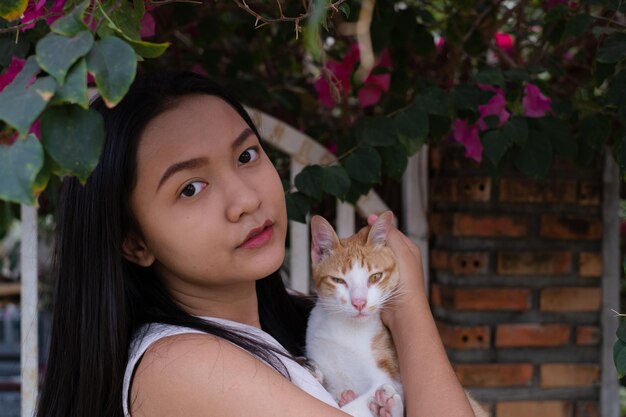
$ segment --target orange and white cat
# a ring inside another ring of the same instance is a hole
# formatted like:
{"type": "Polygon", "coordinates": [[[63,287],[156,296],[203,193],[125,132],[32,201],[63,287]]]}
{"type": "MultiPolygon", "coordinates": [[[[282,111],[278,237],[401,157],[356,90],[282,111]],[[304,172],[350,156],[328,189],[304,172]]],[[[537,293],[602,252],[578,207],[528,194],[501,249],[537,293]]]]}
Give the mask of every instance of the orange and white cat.
{"type": "MultiPolygon", "coordinates": [[[[311,218],[311,236],[312,273],[318,296],[318,300],[310,315],[306,337],[306,355],[318,368],[322,375],[324,387],[334,396],[342,410],[355,417],[403,417],[403,395],[396,351],[389,331],[383,324],[380,316],[382,307],[398,293],[400,285],[399,273],[393,252],[385,243],[392,224],[393,214],[385,211],[371,226],[346,239],[339,239],[331,225],[319,215],[311,218]]],[[[478,404],[470,396],[470,402],[477,417],[487,416],[478,404]]]]}

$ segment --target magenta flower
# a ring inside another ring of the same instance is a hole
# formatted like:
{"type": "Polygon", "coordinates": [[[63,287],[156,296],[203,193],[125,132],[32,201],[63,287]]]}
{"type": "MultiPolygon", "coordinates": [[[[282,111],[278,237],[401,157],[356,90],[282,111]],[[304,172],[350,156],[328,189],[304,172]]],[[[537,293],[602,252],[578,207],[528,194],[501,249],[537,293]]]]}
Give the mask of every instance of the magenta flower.
{"type": "Polygon", "coordinates": [[[49,10],[49,16],[46,20],[49,26],[53,23],[63,15],[63,9],[65,5],[66,0],[55,0],[55,1],[52,6],[49,10]]]}
{"type": "MultiPolygon", "coordinates": [[[[342,62],[331,60],[327,61],[326,68],[330,73],[332,82],[341,95],[349,95],[352,89],[351,79],[355,64],[360,60],[360,52],[357,44],[353,44],[348,50],[342,62]]],[[[365,79],[364,84],[357,93],[359,103],[361,107],[368,107],[377,104],[380,100],[382,93],[389,90],[390,82],[390,74],[371,74],[365,79]]],[[[337,103],[335,99],[332,95],[330,86],[326,77],[322,77],[315,82],[314,87],[318,95],[319,101],[326,107],[332,107],[337,103]]],[[[391,68],[391,58],[387,49],[384,49],[375,67],[382,67],[391,68]]]]}
{"type": "Polygon", "coordinates": [[[513,51],[514,37],[510,34],[499,32],[495,34],[495,40],[496,44],[501,50],[510,55],[513,51]]]}
{"type": "MultiPolygon", "coordinates": [[[[371,74],[365,79],[363,87],[358,92],[358,98],[360,106],[363,108],[375,105],[379,102],[383,92],[389,91],[390,85],[390,74],[388,73],[372,75],[374,74],[371,74]]],[[[391,58],[388,49],[384,49],[375,67],[384,67],[391,70],[391,58]]]]}
{"type": "Polygon", "coordinates": [[[140,36],[143,40],[143,38],[149,38],[155,36],[155,26],[156,26],[154,18],[150,12],[146,12],[143,17],[140,24],[141,25],[140,30],[140,36]]]}
{"type": "Polygon", "coordinates": [[[458,142],[464,145],[466,151],[465,156],[480,163],[482,160],[482,153],[483,149],[479,134],[479,130],[477,124],[471,125],[465,120],[460,119],[456,119],[453,124],[452,131],[452,137],[458,142]]]}
{"type": "Polygon", "coordinates": [[[497,116],[499,119],[499,127],[505,124],[510,119],[510,113],[506,109],[506,101],[504,93],[501,89],[497,89],[493,97],[484,105],[480,105],[478,109],[481,116],[477,123],[480,130],[487,130],[489,127],[483,119],[489,116],[497,116]]]}
{"type": "Polygon", "coordinates": [[[37,19],[44,15],[45,11],[44,7],[47,0],[29,0],[28,5],[21,18],[22,27],[21,30],[25,31],[34,27],[36,24],[37,19]]]}
{"type": "Polygon", "coordinates": [[[20,73],[24,66],[26,62],[26,60],[13,56],[10,64],[6,72],[0,75],[0,93],[7,86],[12,83],[16,76],[20,73]]]}
{"type": "Polygon", "coordinates": [[[524,115],[528,117],[537,118],[542,117],[551,110],[551,99],[543,94],[539,88],[535,85],[528,82],[525,86],[525,93],[522,101],[522,105],[524,110],[524,115]]]}

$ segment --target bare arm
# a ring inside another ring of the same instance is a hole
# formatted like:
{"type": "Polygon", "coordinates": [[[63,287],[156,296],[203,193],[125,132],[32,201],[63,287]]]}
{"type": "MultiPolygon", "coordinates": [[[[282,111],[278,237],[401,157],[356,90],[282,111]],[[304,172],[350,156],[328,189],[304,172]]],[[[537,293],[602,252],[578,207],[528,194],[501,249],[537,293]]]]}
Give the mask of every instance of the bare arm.
{"type": "Polygon", "coordinates": [[[205,417],[210,416],[233,417],[247,416],[304,417],[348,417],[346,413],[330,406],[304,392],[273,369],[251,355],[226,341],[205,334],[185,334],[162,339],[149,348],[140,363],[135,374],[131,390],[131,413],[133,417],[205,417]]]}
{"type": "MultiPolygon", "coordinates": [[[[404,392],[406,417],[450,416],[465,417],[473,417],[474,413],[448,359],[432,316],[424,288],[423,268],[419,248],[404,235],[393,227],[388,236],[388,244],[398,259],[402,284],[401,294],[390,307],[383,312],[382,320],[390,329],[397,350],[404,392]]],[[[371,217],[370,224],[376,219],[371,217]]]]}

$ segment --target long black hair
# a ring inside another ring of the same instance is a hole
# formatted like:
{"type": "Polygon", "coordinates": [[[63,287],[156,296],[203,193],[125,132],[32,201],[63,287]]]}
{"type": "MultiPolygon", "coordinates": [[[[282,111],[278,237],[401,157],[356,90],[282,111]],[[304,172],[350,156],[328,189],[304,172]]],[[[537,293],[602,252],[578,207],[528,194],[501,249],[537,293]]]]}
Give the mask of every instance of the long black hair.
{"type": "MultiPolygon", "coordinates": [[[[142,325],[155,322],[190,327],[226,339],[262,359],[287,376],[286,370],[279,360],[277,350],[243,334],[234,332],[186,313],[174,301],[152,268],[143,268],[122,257],[121,242],[130,230],[141,235],[130,208],[129,199],[136,180],[136,156],[138,139],[149,121],[173,106],[183,97],[193,94],[206,94],[219,97],[235,109],[259,137],[256,127],[242,106],[217,84],[190,72],[157,72],[138,77],[121,103],[109,110],[99,97],[91,106],[102,114],[105,123],[106,139],[98,165],[84,186],[74,177],[65,178],[62,185],[53,265],[56,284],[51,343],[48,363],[37,413],[37,417],[122,417],[122,386],[131,340],[142,325]]],[[[311,306],[308,301],[288,295],[278,271],[256,282],[261,328],[276,338],[294,357],[302,355],[307,317],[311,306]]]]}

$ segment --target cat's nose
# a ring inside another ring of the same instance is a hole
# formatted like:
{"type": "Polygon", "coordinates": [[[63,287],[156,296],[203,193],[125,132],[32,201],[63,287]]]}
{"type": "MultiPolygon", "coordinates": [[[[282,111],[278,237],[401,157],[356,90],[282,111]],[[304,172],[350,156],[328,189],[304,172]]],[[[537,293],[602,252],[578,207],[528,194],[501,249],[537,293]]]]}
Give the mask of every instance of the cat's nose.
{"type": "Polygon", "coordinates": [[[353,306],[359,311],[362,311],[366,304],[366,300],[364,299],[352,299],[351,301],[353,306]]]}

